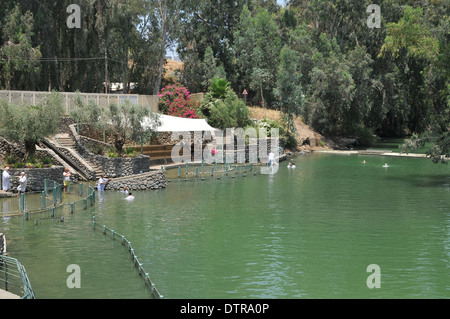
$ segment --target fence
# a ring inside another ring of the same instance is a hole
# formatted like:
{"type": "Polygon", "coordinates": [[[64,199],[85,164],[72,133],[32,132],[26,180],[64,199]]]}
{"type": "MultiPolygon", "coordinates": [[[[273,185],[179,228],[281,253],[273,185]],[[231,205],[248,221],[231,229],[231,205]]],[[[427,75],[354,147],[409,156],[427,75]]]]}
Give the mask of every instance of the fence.
{"type": "Polygon", "coordinates": [[[33,291],[25,269],[21,263],[17,259],[1,255],[0,256],[0,288],[5,290],[11,293],[19,296],[23,299],[35,299],[35,295],[33,291]]]}
{"type": "Polygon", "coordinates": [[[166,171],[166,177],[168,181],[183,180],[187,181],[190,180],[195,180],[199,179],[204,180],[207,178],[214,178],[218,179],[227,177],[234,178],[240,176],[245,177],[248,175],[257,175],[258,173],[253,164],[240,164],[225,163],[220,165],[216,162],[215,164],[206,164],[202,161],[201,163],[191,163],[187,162],[183,165],[179,165],[174,168],[169,168],[167,171],[165,165],[161,166],[161,170],[166,171]]]}
{"type": "MultiPolygon", "coordinates": [[[[102,229],[103,234],[110,235],[113,240],[120,239],[121,243],[126,247],[130,254],[135,266],[138,270],[139,274],[143,277],[145,283],[150,289],[152,296],[157,299],[163,299],[163,295],[160,294],[155,285],[151,280],[148,274],[143,267],[143,264],[139,260],[132,247],[131,243],[122,235],[109,228],[104,225],[99,225],[102,229]]],[[[95,218],[95,216],[93,213],[93,219],[92,223],[95,230],[97,225],[95,218]]]]}
{"type": "MultiPolygon", "coordinates": [[[[158,112],[158,107],[159,97],[156,95],[122,94],[112,94],[90,93],[79,93],[82,100],[87,104],[92,99],[99,107],[108,107],[110,103],[115,103],[119,105],[127,100],[134,104],[146,106],[154,112],[158,112]]],[[[0,98],[12,103],[20,104],[23,103],[34,106],[41,102],[49,92],[37,91],[24,91],[0,90],[0,98]]],[[[76,108],[75,103],[75,97],[77,93],[69,92],[60,92],[64,100],[65,114],[68,115],[76,108]]],[[[191,99],[201,101],[203,97],[203,93],[199,93],[197,94],[192,94],[191,99]]]]}
{"type": "Polygon", "coordinates": [[[24,216],[25,220],[29,219],[31,215],[39,213],[46,217],[55,217],[66,208],[69,208],[70,213],[74,213],[77,209],[86,209],[94,204],[95,200],[95,190],[90,186],[82,183],[76,184],[69,183],[65,191],[62,185],[54,181],[46,179],[44,182],[44,190],[41,192],[33,192],[23,193],[18,196],[13,196],[0,199],[2,210],[1,216],[24,216]]]}

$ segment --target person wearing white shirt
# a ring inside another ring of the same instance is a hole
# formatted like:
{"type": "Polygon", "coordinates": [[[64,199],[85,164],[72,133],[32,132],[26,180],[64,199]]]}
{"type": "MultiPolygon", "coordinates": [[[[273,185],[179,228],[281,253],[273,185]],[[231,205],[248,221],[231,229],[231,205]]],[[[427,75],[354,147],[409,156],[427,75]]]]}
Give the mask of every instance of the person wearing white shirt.
{"type": "Polygon", "coordinates": [[[19,179],[19,186],[17,188],[19,194],[26,191],[27,183],[27,178],[24,172],[21,172],[19,179]]]}
{"type": "Polygon", "coordinates": [[[108,179],[103,177],[105,176],[103,175],[102,174],[98,182],[98,188],[97,186],[98,191],[104,191],[105,186],[108,181],[108,179]]]}
{"type": "Polygon", "coordinates": [[[10,186],[10,180],[9,167],[6,167],[4,171],[3,170],[2,179],[2,190],[6,192],[7,191],[9,190],[10,186]]]}
{"type": "Polygon", "coordinates": [[[132,195],[131,191],[125,199],[126,200],[131,201],[129,200],[133,200],[136,198],[132,195]]]}
{"type": "Polygon", "coordinates": [[[268,156],[268,166],[273,166],[275,159],[275,154],[272,152],[270,152],[268,156]]]}

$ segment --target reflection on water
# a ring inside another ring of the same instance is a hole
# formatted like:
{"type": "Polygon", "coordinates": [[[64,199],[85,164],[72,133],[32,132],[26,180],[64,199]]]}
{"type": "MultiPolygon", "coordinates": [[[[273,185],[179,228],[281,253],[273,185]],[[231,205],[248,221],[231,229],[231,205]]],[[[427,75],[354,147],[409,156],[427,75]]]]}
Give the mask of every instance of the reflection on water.
{"type": "MultiPolygon", "coordinates": [[[[450,298],[448,275],[450,265],[450,223],[448,166],[421,159],[389,158],[389,168],[382,167],[387,160],[382,157],[314,154],[307,157],[295,158],[297,169],[288,169],[282,162],[276,174],[216,179],[171,181],[166,189],[148,192],[134,192],[136,199],[130,203],[124,200],[124,194],[112,191],[97,194],[95,211],[96,221],[126,236],[161,293],[167,298],[450,298]],[[381,271],[381,289],[368,289],[366,267],[371,264],[379,264],[381,271]]],[[[10,252],[30,270],[32,284],[43,296],[58,297],[83,296],[87,298],[107,297],[118,298],[131,297],[146,298],[147,294],[121,245],[90,229],[91,211],[82,211],[73,215],[62,224],[50,221],[37,226],[14,218],[10,220],[8,235],[14,243],[9,246],[10,252]],[[70,263],[79,263],[83,272],[84,289],[70,293],[65,286],[65,268],[70,263]]]]}

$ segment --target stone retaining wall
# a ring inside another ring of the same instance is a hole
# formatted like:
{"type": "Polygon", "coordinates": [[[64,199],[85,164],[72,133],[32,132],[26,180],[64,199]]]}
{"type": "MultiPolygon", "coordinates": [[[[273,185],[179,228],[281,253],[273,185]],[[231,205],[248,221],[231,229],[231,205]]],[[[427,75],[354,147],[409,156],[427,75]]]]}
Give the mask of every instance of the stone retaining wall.
{"type": "Polygon", "coordinates": [[[107,183],[104,190],[121,190],[125,185],[129,191],[143,190],[158,189],[167,187],[167,181],[164,172],[160,171],[154,171],[146,173],[135,175],[129,178],[124,178],[114,179],[107,183]]]}
{"type": "Polygon", "coordinates": [[[18,145],[15,143],[10,142],[2,137],[0,137],[0,158],[9,156],[13,155],[17,158],[23,158],[24,154],[24,150],[18,145]]]}
{"type": "Polygon", "coordinates": [[[101,169],[105,176],[114,178],[117,177],[128,176],[148,172],[150,171],[150,157],[145,155],[140,155],[140,154],[133,158],[113,158],[101,155],[97,155],[93,153],[84,146],[83,141],[84,138],[77,134],[75,125],[70,125],[70,135],[76,144],[76,151],[89,162],[101,169]]]}
{"type": "Polygon", "coordinates": [[[10,191],[16,191],[19,184],[17,177],[21,175],[19,173],[24,172],[27,178],[27,191],[40,191],[44,190],[44,180],[49,179],[61,184],[63,184],[63,178],[64,166],[55,166],[48,168],[21,168],[15,169],[11,168],[9,171],[10,177],[10,182],[11,186],[10,191]]]}

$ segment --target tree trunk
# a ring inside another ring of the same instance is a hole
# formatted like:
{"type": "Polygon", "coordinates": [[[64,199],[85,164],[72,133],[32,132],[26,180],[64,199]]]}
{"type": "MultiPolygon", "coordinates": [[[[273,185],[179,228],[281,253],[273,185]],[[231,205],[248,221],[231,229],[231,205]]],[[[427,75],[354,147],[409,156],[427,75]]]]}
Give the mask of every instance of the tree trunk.
{"type": "Polygon", "coordinates": [[[159,64],[158,68],[158,72],[156,81],[153,94],[156,95],[158,94],[160,89],[162,76],[165,57],[166,44],[167,22],[167,0],[164,0],[163,8],[160,8],[161,18],[162,18],[161,39],[161,48],[159,64]]]}
{"type": "Polygon", "coordinates": [[[25,151],[25,160],[27,160],[29,158],[34,156],[35,155],[36,147],[36,142],[33,140],[26,140],[24,141],[25,151]]]}

